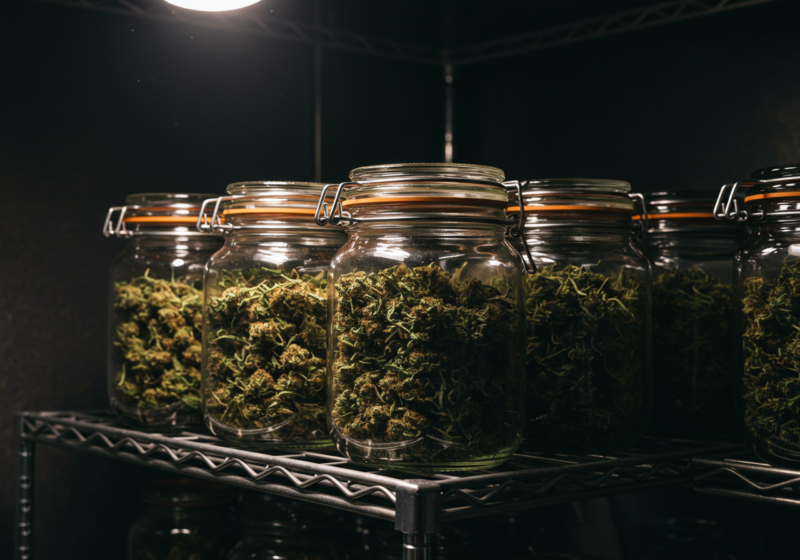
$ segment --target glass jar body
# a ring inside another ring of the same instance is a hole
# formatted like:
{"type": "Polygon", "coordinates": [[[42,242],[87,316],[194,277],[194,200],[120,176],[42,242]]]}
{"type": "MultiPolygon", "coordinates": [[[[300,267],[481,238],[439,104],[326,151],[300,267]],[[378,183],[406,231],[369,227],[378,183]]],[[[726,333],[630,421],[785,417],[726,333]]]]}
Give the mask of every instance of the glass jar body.
{"type": "Polygon", "coordinates": [[[331,259],[345,239],[341,230],[299,229],[285,231],[251,232],[243,231],[230,236],[221,250],[208,262],[205,275],[206,289],[204,309],[205,327],[203,342],[203,414],[207,427],[219,438],[245,447],[330,447],[325,418],[326,337],[327,311],[326,277],[331,259]]]}
{"type": "Polygon", "coordinates": [[[799,466],[800,461],[800,386],[797,373],[800,369],[800,359],[796,349],[800,341],[796,326],[800,320],[800,235],[800,223],[794,221],[752,225],[752,234],[738,252],[736,261],[737,273],[734,291],[739,312],[744,362],[743,373],[744,419],[748,434],[761,457],[772,463],[799,466]]]}
{"type": "Polygon", "coordinates": [[[743,228],[723,225],[711,229],[662,232],[651,232],[646,239],[646,252],[653,266],[653,326],[654,432],[665,436],[698,439],[734,439],[742,437],[740,384],[736,371],[736,358],[738,351],[735,345],[733,297],[734,257],[746,234],[743,228]]]}
{"type": "Polygon", "coordinates": [[[143,515],[134,522],[129,532],[128,560],[149,560],[156,558],[203,560],[224,560],[235,544],[239,533],[238,525],[225,506],[197,507],[167,507],[149,506],[143,515]]]}
{"type": "Polygon", "coordinates": [[[110,269],[108,388],[110,406],[127,421],[151,429],[175,429],[203,423],[200,408],[200,370],[202,327],[202,282],[205,263],[221,246],[222,240],[214,237],[168,235],[156,236],[141,235],[129,239],[123,252],[115,258],[110,269]]]}
{"type": "Polygon", "coordinates": [[[336,560],[344,557],[344,552],[337,542],[338,526],[336,517],[332,512],[302,503],[284,501],[271,497],[253,496],[246,497],[242,507],[238,511],[244,530],[243,538],[230,553],[227,560],[336,560]]]}
{"type": "Polygon", "coordinates": [[[351,226],[348,241],[334,257],[329,275],[330,337],[328,367],[328,422],[333,440],[340,451],[355,462],[417,471],[480,470],[500,464],[510,457],[521,442],[524,419],[524,405],[522,263],[516,250],[504,239],[502,226],[481,223],[471,226],[432,223],[411,225],[407,223],[351,226]]]}
{"type": "Polygon", "coordinates": [[[539,450],[588,450],[631,446],[645,434],[649,421],[651,398],[650,268],[645,255],[634,245],[630,229],[581,225],[537,227],[528,222],[524,234],[538,271],[525,279],[527,326],[526,366],[527,370],[527,415],[526,446],[539,450]]]}
{"type": "Polygon", "coordinates": [[[330,554],[323,543],[306,542],[304,538],[282,539],[267,535],[260,535],[256,533],[248,533],[234,548],[227,557],[227,560],[333,560],[334,556],[330,554]]]}

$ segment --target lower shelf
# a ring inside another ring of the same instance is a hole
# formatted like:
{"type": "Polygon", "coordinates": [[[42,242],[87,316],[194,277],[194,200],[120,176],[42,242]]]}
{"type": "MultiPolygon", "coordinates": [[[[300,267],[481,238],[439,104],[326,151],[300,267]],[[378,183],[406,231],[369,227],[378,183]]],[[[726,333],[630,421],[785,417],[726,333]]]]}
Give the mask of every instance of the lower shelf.
{"type": "Polygon", "coordinates": [[[486,472],[429,476],[355,466],[334,450],[291,452],[257,452],[236,448],[203,433],[148,433],[122,426],[111,412],[19,412],[20,441],[29,446],[38,443],[56,445],[195,477],[215,480],[245,488],[321,504],[395,522],[397,528],[406,533],[430,533],[438,531],[442,522],[680,484],[691,484],[697,476],[693,459],[699,456],[720,456],[742,450],[740,446],[725,444],[712,445],[680,440],[647,439],[637,448],[623,452],[599,454],[545,454],[519,453],[503,466],[486,472]]]}
{"type": "Polygon", "coordinates": [[[800,507],[800,470],[796,470],[771,466],[757,458],[751,449],[745,448],[736,453],[727,453],[724,458],[706,456],[695,458],[694,463],[697,472],[695,479],[695,490],[704,493],[741,499],[800,507]]]}

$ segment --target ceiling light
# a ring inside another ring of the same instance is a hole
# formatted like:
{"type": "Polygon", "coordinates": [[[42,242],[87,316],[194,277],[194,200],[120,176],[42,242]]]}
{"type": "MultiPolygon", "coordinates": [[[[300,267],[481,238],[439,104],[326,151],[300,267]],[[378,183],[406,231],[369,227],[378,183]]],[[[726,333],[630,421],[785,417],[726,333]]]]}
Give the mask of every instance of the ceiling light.
{"type": "Polygon", "coordinates": [[[169,3],[182,8],[204,11],[224,11],[237,9],[252,5],[261,0],[165,0],[169,3]]]}

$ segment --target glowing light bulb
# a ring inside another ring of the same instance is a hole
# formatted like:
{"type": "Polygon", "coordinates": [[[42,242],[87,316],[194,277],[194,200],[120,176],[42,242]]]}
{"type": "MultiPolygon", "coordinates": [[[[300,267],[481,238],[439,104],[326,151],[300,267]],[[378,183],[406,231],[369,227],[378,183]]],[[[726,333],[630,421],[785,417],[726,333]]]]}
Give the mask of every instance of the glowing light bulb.
{"type": "Polygon", "coordinates": [[[169,3],[182,8],[203,11],[223,11],[237,9],[253,5],[261,0],[165,0],[169,3]]]}

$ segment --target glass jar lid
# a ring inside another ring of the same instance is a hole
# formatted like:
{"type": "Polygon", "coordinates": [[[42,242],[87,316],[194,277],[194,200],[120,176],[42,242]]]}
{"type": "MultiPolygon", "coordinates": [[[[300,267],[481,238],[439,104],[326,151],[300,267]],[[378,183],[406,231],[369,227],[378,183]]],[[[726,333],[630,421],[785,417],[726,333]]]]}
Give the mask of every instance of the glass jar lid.
{"type": "Polygon", "coordinates": [[[758,169],[751,174],[752,181],[745,181],[724,185],[720,191],[714,209],[714,214],[717,219],[726,219],[740,221],[758,221],[768,219],[783,221],[797,219],[800,215],[800,164],[792,164],[758,169]],[[742,191],[745,194],[740,204],[742,191]]]}
{"type": "MultiPolygon", "coordinates": [[[[715,189],[691,189],[651,193],[644,195],[649,223],[649,232],[699,231],[711,228],[732,227],[738,230],[742,227],[736,224],[717,221],[714,216],[713,209],[719,192],[715,189]]],[[[634,215],[633,220],[642,220],[644,215],[634,215]]]]}
{"type": "Polygon", "coordinates": [[[224,504],[232,500],[233,496],[232,490],[227,486],[219,483],[189,478],[164,478],[150,481],[143,486],[141,493],[142,500],[147,504],[165,507],[200,507],[224,504]]]}
{"type": "MultiPolygon", "coordinates": [[[[466,164],[412,163],[404,164],[378,165],[354,169],[350,174],[351,182],[338,184],[332,205],[328,206],[321,199],[318,206],[317,223],[322,226],[328,223],[351,225],[362,223],[392,222],[413,220],[417,221],[478,222],[508,225],[503,211],[507,205],[508,195],[502,183],[504,172],[494,167],[466,164]]],[[[332,192],[333,184],[325,190],[332,192]]]]}
{"type": "Polygon", "coordinates": [[[413,206],[422,205],[440,205],[444,210],[448,206],[460,204],[501,207],[501,203],[507,202],[507,194],[502,185],[505,173],[497,168],[481,165],[459,164],[412,163],[369,166],[355,169],[350,172],[350,178],[353,182],[347,189],[343,207],[348,208],[377,204],[407,203],[413,206]]]}
{"type": "Polygon", "coordinates": [[[217,195],[200,193],[140,193],[126,196],[126,206],[112,207],[108,211],[103,228],[104,236],[128,237],[142,235],[198,235],[194,227],[196,223],[204,201],[217,195]]]}
{"type": "MultiPolygon", "coordinates": [[[[198,229],[203,232],[228,233],[244,229],[272,229],[289,225],[308,225],[312,224],[319,199],[326,187],[324,183],[280,181],[250,181],[233,183],[226,188],[230,196],[220,197],[205,201],[197,225],[198,229]]],[[[325,196],[332,199],[333,191],[325,196]]]]}
{"type": "Polygon", "coordinates": [[[521,183],[519,189],[510,188],[510,198],[508,212],[515,213],[522,211],[529,215],[543,213],[555,213],[570,217],[580,213],[582,218],[602,217],[603,214],[612,213],[630,216],[634,215],[634,200],[629,197],[630,183],[624,181],[600,179],[570,178],[533,180],[521,183]],[[520,192],[524,203],[521,208],[519,201],[520,192]]]}

